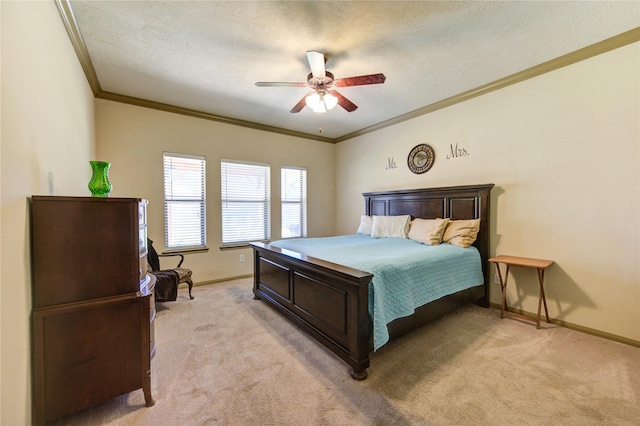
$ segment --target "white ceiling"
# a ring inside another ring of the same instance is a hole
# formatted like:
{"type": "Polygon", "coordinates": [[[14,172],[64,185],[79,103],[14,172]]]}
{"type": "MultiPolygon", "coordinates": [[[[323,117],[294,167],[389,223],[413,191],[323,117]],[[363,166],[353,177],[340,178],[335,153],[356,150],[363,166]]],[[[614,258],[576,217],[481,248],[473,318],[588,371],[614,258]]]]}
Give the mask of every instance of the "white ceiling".
{"type": "Polygon", "coordinates": [[[446,1],[338,2],[309,1],[69,1],[99,83],[98,90],[189,109],[236,122],[247,122],[332,139],[341,138],[407,114],[442,100],[479,87],[630,30],[640,27],[640,1],[483,1],[461,2],[446,1]],[[309,66],[305,54],[306,50],[319,50],[327,55],[326,68],[339,78],[383,72],[387,78],[385,84],[340,88],[340,92],[360,107],[350,114],[338,106],[325,114],[314,113],[308,107],[296,115],[288,112],[309,90],[297,87],[255,87],[257,81],[306,82],[309,66]]]}

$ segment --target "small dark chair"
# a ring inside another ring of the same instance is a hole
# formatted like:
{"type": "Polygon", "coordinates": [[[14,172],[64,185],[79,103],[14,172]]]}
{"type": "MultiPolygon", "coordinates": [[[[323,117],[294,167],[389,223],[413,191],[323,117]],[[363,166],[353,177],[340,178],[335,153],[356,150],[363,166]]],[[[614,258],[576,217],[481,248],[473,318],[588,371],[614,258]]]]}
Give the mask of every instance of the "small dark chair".
{"type": "Polygon", "coordinates": [[[153,246],[153,241],[147,238],[148,246],[148,263],[151,269],[151,273],[156,276],[155,297],[157,301],[175,301],[177,298],[177,289],[180,284],[184,283],[188,284],[189,298],[194,299],[191,293],[193,285],[192,278],[192,271],[181,267],[185,256],[181,253],[176,253],[158,254],[153,246]],[[180,261],[176,267],[172,269],[160,269],[159,257],[179,257],[180,261]]]}

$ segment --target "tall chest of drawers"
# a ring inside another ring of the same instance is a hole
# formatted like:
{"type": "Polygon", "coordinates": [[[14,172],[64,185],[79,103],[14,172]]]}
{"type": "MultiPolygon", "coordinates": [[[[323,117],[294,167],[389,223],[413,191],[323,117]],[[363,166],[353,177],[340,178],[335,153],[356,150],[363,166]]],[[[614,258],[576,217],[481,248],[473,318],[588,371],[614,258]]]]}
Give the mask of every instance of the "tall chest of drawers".
{"type": "Polygon", "coordinates": [[[142,389],[147,407],[154,404],[151,394],[151,358],[156,349],[153,328],[155,313],[153,298],[154,277],[147,273],[146,200],[131,198],[112,198],[33,196],[31,200],[31,221],[33,308],[33,424],[40,424],[132,391],[142,389]]]}

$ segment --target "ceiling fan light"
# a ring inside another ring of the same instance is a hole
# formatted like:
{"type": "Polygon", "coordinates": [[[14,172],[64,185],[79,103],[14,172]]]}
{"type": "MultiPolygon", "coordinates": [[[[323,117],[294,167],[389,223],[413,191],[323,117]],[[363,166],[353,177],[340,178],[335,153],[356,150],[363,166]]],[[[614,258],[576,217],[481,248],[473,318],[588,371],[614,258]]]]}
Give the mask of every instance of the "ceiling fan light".
{"type": "Polygon", "coordinates": [[[338,102],[338,98],[330,93],[326,93],[323,97],[324,102],[327,110],[331,110],[332,109],[336,106],[338,102]]]}
{"type": "Polygon", "coordinates": [[[327,110],[325,103],[322,101],[320,101],[314,109],[313,107],[313,111],[317,113],[325,113],[327,110]]]}
{"type": "Polygon", "coordinates": [[[314,93],[310,95],[308,95],[305,99],[305,101],[308,106],[315,111],[318,107],[321,102],[320,96],[318,93],[314,93]]]}

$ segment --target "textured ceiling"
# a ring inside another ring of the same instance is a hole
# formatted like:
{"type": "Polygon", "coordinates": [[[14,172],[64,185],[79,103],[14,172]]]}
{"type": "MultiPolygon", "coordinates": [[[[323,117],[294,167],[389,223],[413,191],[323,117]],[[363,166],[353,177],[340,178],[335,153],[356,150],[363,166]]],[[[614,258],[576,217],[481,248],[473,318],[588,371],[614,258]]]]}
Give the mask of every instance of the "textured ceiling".
{"type": "Polygon", "coordinates": [[[431,1],[403,2],[182,1],[70,1],[71,8],[102,91],[185,108],[220,117],[313,135],[332,139],[341,138],[410,113],[442,100],[481,86],[633,29],[640,27],[640,2],[555,1],[465,2],[431,1]],[[313,113],[308,107],[296,115],[288,112],[309,90],[297,87],[255,87],[257,81],[305,82],[310,69],[305,54],[306,50],[318,50],[327,54],[326,68],[339,78],[382,72],[387,78],[385,84],[342,88],[340,92],[360,107],[351,114],[338,107],[324,114],[313,113]]]}

